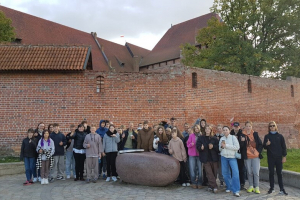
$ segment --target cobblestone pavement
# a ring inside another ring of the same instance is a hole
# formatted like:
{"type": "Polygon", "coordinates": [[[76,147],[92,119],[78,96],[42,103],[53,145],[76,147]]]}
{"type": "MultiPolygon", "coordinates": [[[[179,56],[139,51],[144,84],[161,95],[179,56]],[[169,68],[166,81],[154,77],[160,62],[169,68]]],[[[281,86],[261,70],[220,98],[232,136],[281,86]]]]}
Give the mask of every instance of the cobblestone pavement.
{"type": "MultiPolygon", "coordinates": [[[[187,200],[196,199],[198,200],[203,199],[207,200],[214,199],[212,200],[225,199],[236,199],[231,193],[227,193],[223,190],[216,194],[206,191],[206,189],[193,189],[190,187],[183,187],[178,184],[174,184],[167,187],[153,187],[141,186],[123,183],[118,180],[118,182],[105,182],[104,180],[100,180],[96,183],[90,183],[88,184],[82,181],[73,182],[73,179],[61,180],[56,180],[48,185],[42,185],[39,183],[27,186],[22,186],[25,179],[25,174],[18,174],[20,175],[8,176],[4,176],[0,177],[0,199],[16,200],[19,199],[44,199],[48,200],[53,199],[55,200],[64,199],[76,200],[99,199],[103,200],[108,199],[119,199],[138,200],[142,199],[153,200],[160,199],[158,200],[168,199],[172,200],[181,199],[189,199],[187,200]]],[[[267,182],[261,182],[260,185],[261,194],[247,193],[245,190],[240,192],[241,196],[237,199],[261,199],[267,200],[290,199],[300,199],[300,189],[296,189],[291,187],[285,187],[286,191],[290,195],[284,196],[278,194],[279,189],[277,184],[275,187],[276,193],[267,196],[269,185],[267,182]]]]}

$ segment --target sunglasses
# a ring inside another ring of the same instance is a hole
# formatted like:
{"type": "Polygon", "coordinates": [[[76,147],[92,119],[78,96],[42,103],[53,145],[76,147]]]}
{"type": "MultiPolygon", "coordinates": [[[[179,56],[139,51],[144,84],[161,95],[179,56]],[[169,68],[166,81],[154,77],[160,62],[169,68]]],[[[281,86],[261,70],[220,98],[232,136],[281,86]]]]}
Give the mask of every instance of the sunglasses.
{"type": "Polygon", "coordinates": [[[275,127],[275,125],[271,125],[268,127],[272,128],[270,127],[275,127]]]}

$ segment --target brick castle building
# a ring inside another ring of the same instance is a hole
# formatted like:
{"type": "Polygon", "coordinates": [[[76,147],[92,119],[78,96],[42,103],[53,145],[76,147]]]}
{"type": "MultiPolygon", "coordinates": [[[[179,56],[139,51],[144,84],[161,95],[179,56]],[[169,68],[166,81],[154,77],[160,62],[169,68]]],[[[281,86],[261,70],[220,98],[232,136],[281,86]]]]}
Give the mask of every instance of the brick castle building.
{"type": "Polygon", "coordinates": [[[86,119],[89,124],[98,124],[100,119],[108,119],[118,126],[132,121],[136,124],[144,120],[149,120],[151,124],[158,123],[173,116],[177,117],[180,127],[186,122],[192,124],[201,116],[205,118],[209,124],[220,124],[229,125],[232,117],[243,126],[243,122],[250,120],[254,122],[253,128],[263,137],[267,132],[268,122],[273,120],[278,123],[279,130],[285,137],[289,148],[300,148],[299,130],[300,126],[300,90],[299,79],[290,76],[287,80],[276,80],[232,73],[190,67],[181,65],[180,45],[188,42],[195,45],[195,37],[199,29],[206,26],[207,20],[216,15],[212,13],[172,26],[154,48],[150,51],[129,43],[121,45],[99,38],[95,32],[87,33],[1,6],[0,10],[4,12],[7,17],[11,18],[16,31],[17,37],[15,44],[4,44],[0,46],[0,154],[18,154],[21,142],[25,135],[27,129],[31,127],[35,128],[41,120],[47,125],[56,122],[60,124],[62,132],[67,133],[70,124],[77,124],[86,119]]]}

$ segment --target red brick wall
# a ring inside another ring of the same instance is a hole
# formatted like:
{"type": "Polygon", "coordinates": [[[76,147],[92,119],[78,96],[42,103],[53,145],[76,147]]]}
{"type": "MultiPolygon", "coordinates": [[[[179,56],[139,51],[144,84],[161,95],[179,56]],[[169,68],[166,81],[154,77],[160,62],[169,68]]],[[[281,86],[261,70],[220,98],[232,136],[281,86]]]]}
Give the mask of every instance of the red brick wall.
{"type": "Polygon", "coordinates": [[[299,148],[299,120],[298,113],[300,109],[299,99],[300,93],[296,78],[289,81],[284,81],[250,77],[252,81],[252,94],[247,93],[247,81],[250,76],[201,69],[178,67],[173,66],[162,73],[157,72],[129,73],[78,72],[1,72],[0,77],[0,154],[15,154],[19,152],[22,139],[26,136],[26,130],[30,127],[36,128],[38,122],[43,121],[46,125],[56,122],[60,123],[61,131],[67,134],[69,125],[79,123],[86,118],[90,124],[94,123],[98,125],[100,119],[108,119],[118,126],[122,124],[127,125],[130,120],[136,124],[144,120],[150,120],[150,124],[157,123],[162,120],[166,120],[173,116],[177,117],[180,127],[186,122],[193,123],[199,116],[203,116],[211,124],[228,124],[233,115],[237,121],[243,122],[251,119],[254,123],[254,128],[263,136],[267,131],[267,123],[271,120],[278,122],[280,132],[284,134],[290,147],[299,148]],[[99,74],[105,77],[105,93],[96,93],[96,78],[99,74]],[[198,85],[196,89],[192,88],[191,72],[196,72],[198,77],[198,85]],[[294,84],[295,97],[290,97],[290,84],[294,84]]]}

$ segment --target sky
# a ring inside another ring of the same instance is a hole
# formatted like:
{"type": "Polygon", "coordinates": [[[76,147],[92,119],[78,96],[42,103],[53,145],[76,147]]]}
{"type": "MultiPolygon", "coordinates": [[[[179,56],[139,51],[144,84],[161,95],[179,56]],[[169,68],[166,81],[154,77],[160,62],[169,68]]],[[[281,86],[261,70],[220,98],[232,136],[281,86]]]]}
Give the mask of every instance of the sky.
{"type": "Polygon", "coordinates": [[[123,45],[128,42],[147,49],[151,50],[157,43],[171,26],[205,14],[210,13],[210,8],[213,4],[213,0],[59,0],[0,0],[1,5],[45,19],[70,27],[89,33],[96,32],[98,37],[123,45]]]}

